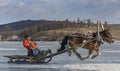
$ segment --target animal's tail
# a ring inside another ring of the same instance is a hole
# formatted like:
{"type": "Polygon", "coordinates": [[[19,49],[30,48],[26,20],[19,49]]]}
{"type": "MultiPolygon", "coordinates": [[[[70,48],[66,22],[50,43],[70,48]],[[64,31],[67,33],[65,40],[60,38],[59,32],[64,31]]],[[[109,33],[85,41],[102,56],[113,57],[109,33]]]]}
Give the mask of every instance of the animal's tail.
{"type": "Polygon", "coordinates": [[[63,50],[65,50],[65,45],[67,45],[67,42],[69,38],[68,34],[67,36],[65,36],[61,43],[61,45],[60,49],[56,50],[59,52],[63,50]]]}

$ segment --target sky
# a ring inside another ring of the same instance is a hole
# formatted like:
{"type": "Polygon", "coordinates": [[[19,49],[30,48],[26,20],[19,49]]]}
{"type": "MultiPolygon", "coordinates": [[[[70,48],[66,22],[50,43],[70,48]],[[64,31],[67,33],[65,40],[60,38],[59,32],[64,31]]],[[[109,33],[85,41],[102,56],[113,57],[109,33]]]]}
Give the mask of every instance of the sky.
{"type": "Polygon", "coordinates": [[[0,24],[4,24],[17,21],[24,20],[29,20],[27,19],[35,20],[39,20],[43,19],[48,20],[63,20],[67,19],[72,20],[77,20],[78,16],[81,20],[86,19],[90,19],[95,22],[98,20],[103,21],[101,22],[107,21],[109,23],[120,24],[120,0],[0,0],[0,24]]]}

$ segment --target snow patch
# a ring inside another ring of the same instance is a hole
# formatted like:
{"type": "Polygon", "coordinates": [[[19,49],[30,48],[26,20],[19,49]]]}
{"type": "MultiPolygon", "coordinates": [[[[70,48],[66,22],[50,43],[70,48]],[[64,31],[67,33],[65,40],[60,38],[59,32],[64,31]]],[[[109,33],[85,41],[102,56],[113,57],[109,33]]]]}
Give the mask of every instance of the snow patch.
{"type": "Polygon", "coordinates": [[[116,50],[112,51],[103,51],[101,52],[105,52],[116,53],[120,53],[120,51],[114,51],[116,50]]]}
{"type": "Polygon", "coordinates": [[[95,71],[93,70],[98,71],[119,71],[120,69],[120,64],[73,64],[75,65],[71,64],[73,65],[64,65],[64,68],[72,69],[85,70],[92,70],[95,71]]]}
{"type": "Polygon", "coordinates": [[[0,50],[17,50],[19,49],[11,48],[0,48],[0,50]]]}
{"type": "Polygon", "coordinates": [[[44,65],[0,65],[0,67],[4,67],[5,68],[9,67],[18,68],[44,68],[49,69],[47,68],[59,69],[63,69],[76,70],[84,70],[97,71],[119,71],[120,69],[120,64],[64,64],[66,65],[59,64],[61,65],[57,64],[52,64],[48,65],[42,64],[44,65]]]}

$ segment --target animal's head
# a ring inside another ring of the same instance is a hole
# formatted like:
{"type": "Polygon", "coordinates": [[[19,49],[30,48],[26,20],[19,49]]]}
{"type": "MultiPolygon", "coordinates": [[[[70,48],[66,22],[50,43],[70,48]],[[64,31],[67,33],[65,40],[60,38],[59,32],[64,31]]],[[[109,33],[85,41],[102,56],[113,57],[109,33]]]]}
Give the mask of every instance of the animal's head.
{"type": "Polygon", "coordinates": [[[110,29],[105,29],[105,30],[101,32],[103,41],[104,41],[110,44],[114,42],[112,35],[109,30],[110,29]]]}

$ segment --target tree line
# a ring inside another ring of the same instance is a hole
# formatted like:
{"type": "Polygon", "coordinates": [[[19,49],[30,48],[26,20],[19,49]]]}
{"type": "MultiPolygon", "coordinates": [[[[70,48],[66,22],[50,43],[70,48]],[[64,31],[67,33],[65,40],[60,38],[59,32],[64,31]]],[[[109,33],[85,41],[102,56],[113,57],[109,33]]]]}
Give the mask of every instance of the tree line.
{"type": "MultiPolygon", "coordinates": [[[[95,27],[96,26],[96,22],[95,24],[91,19],[88,19],[80,20],[79,16],[76,21],[71,21],[67,19],[62,21],[51,21],[46,23],[39,26],[33,26],[30,28],[24,30],[19,33],[20,38],[21,37],[24,37],[24,35],[28,34],[33,38],[35,39],[33,40],[55,40],[61,38],[59,37],[66,35],[62,32],[56,33],[58,32],[54,31],[54,33],[49,33],[46,31],[51,30],[59,30],[57,29],[71,28],[80,27],[78,28],[85,27],[95,27]]],[[[104,25],[107,26],[107,23],[106,20],[104,25]]]]}

